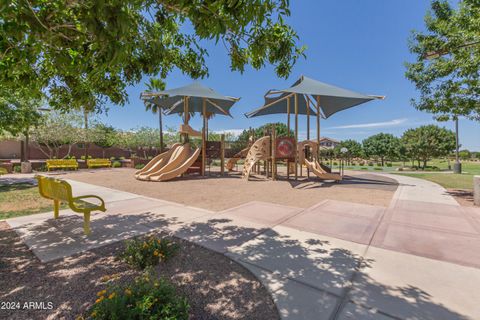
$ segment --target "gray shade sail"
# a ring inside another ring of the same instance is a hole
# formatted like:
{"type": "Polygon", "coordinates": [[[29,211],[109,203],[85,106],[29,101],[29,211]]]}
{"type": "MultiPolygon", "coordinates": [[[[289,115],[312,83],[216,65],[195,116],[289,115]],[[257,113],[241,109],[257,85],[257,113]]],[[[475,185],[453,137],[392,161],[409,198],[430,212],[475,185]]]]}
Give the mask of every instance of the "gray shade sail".
{"type": "Polygon", "coordinates": [[[307,102],[312,106],[319,102],[320,109],[324,118],[328,118],[335,113],[361,104],[376,99],[382,99],[385,97],[379,96],[371,96],[358,93],[345,89],[314,80],[305,76],[301,76],[290,88],[279,90],[271,90],[266,94],[264,106],[250,112],[246,114],[247,118],[269,114],[282,113],[287,113],[287,100],[290,99],[290,113],[295,112],[292,108],[293,104],[293,96],[297,94],[299,114],[306,114],[307,102]],[[280,94],[280,96],[270,97],[271,95],[280,94]]]}
{"type": "Polygon", "coordinates": [[[191,84],[183,87],[142,95],[146,99],[151,99],[151,101],[165,110],[165,114],[179,113],[183,113],[185,109],[184,102],[184,98],[187,97],[188,111],[190,112],[203,113],[203,103],[205,100],[206,110],[209,113],[226,115],[230,116],[230,108],[240,99],[222,95],[216,92],[212,89],[204,86],[199,82],[195,82],[191,84]]]}

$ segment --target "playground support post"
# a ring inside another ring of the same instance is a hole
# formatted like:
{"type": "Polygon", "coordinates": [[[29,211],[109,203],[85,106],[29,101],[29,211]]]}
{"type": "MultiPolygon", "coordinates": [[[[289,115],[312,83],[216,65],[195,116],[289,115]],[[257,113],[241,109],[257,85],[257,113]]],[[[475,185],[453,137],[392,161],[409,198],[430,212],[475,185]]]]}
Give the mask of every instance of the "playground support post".
{"type": "Polygon", "coordinates": [[[298,96],[295,92],[294,96],[294,100],[295,116],[295,180],[298,180],[298,153],[296,149],[297,148],[298,140],[298,96]]]}
{"type": "MultiPolygon", "coordinates": [[[[308,99],[306,98],[305,98],[307,106],[307,140],[310,140],[310,103],[308,99]]],[[[309,180],[310,176],[310,171],[307,167],[307,177],[309,180]]],[[[302,168],[303,164],[300,164],[300,168],[302,168]]],[[[310,158],[309,160],[311,160],[310,158]]]]}
{"type": "Polygon", "coordinates": [[[221,134],[221,148],[220,152],[221,168],[221,175],[223,176],[225,172],[225,134],[221,134]]]}
{"type": "Polygon", "coordinates": [[[272,180],[276,181],[276,129],[275,125],[272,125],[272,136],[271,141],[272,145],[271,158],[271,162],[272,162],[271,166],[272,180]]]}
{"type": "MultiPolygon", "coordinates": [[[[287,100],[287,137],[291,138],[290,137],[290,96],[287,100]]],[[[290,169],[289,160],[287,160],[287,180],[289,179],[290,173],[290,169]]]]}
{"type": "Polygon", "coordinates": [[[202,138],[202,164],[201,172],[202,176],[205,176],[206,158],[206,120],[207,122],[206,115],[206,102],[205,97],[202,102],[203,104],[203,119],[202,138]]]}
{"type": "MultiPolygon", "coordinates": [[[[320,100],[319,96],[317,96],[316,101],[316,108],[317,114],[316,118],[317,126],[317,140],[318,148],[317,152],[319,153],[320,151],[320,100]]],[[[316,155],[317,159],[320,159],[319,154],[318,154],[316,155]]]]}

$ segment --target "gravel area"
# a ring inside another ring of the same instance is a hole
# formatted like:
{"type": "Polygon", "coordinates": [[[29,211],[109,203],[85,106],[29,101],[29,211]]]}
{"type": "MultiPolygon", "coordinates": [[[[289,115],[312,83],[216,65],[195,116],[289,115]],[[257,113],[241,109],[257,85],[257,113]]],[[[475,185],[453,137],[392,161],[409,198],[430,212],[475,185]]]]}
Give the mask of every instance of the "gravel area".
{"type": "MultiPolygon", "coordinates": [[[[30,309],[16,310],[0,309],[0,319],[74,319],[81,315],[92,305],[96,298],[96,293],[110,285],[101,278],[107,275],[115,275],[116,283],[131,282],[139,273],[114,257],[123,249],[123,243],[117,243],[58,260],[43,264],[39,261],[6,222],[0,222],[0,302],[19,302],[22,309],[25,302],[43,302],[47,310],[30,309]],[[48,302],[53,303],[53,308],[48,310],[48,302]]],[[[185,241],[173,238],[180,246],[178,253],[167,262],[159,265],[156,270],[159,275],[171,280],[178,288],[179,292],[187,297],[191,307],[191,319],[279,319],[278,313],[269,293],[249,271],[226,257],[185,241]]]]}
{"type": "Polygon", "coordinates": [[[119,169],[106,169],[86,170],[56,175],[56,176],[152,197],[157,198],[215,211],[223,210],[252,201],[262,201],[303,208],[307,208],[327,199],[360,203],[381,206],[388,206],[398,185],[396,181],[387,177],[359,172],[349,172],[342,183],[331,183],[323,182],[311,176],[310,180],[305,179],[297,181],[284,179],[276,181],[266,180],[261,176],[253,176],[249,182],[241,179],[241,173],[229,173],[226,177],[212,176],[206,178],[196,177],[179,178],[166,182],[157,182],[139,181],[134,178],[134,169],[123,168],[119,169]]]}

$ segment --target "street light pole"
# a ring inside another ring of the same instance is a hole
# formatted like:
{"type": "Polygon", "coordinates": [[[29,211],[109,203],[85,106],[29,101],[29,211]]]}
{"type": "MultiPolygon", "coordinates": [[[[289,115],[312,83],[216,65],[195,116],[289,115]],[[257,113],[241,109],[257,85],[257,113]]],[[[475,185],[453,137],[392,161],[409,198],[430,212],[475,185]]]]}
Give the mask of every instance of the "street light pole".
{"type": "Polygon", "coordinates": [[[459,155],[459,135],[458,120],[458,116],[454,116],[455,125],[455,129],[456,149],[455,156],[456,160],[454,166],[453,172],[457,174],[461,174],[462,172],[462,166],[460,162],[459,155]]]}

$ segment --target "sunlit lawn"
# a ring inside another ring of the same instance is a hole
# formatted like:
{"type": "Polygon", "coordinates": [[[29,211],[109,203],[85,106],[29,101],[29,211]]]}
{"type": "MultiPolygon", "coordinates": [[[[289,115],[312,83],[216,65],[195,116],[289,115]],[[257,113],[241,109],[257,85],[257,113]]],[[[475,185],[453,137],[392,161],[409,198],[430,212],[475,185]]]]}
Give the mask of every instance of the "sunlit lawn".
{"type": "Polygon", "coordinates": [[[4,219],[21,216],[50,211],[53,211],[53,202],[40,196],[37,187],[26,183],[18,184],[0,186],[0,219],[4,219]]]}

